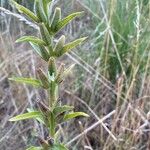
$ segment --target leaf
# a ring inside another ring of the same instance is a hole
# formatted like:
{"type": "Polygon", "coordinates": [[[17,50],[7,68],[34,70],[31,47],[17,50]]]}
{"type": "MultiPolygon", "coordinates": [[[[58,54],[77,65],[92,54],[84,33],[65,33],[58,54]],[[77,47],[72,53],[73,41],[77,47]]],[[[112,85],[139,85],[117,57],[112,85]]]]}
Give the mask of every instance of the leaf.
{"type": "MultiPolygon", "coordinates": [[[[37,116],[36,120],[43,124],[45,124],[44,121],[43,117],[42,116],[42,115],[38,117],[37,116]]],[[[35,112],[35,110],[31,108],[27,108],[27,111],[30,112],[35,112]]]]}
{"type": "Polygon", "coordinates": [[[72,21],[75,17],[79,16],[84,12],[75,12],[77,13],[73,13],[69,15],[57,23],[56,27],[55,28],[55,32],[57,32],[67,25],[70,21],[72,21]]]}
{"type": "Polygon", "coordinates": [[[40,26],[40,30],[42,38],[46,43],[48,45],[52,45],[52,37],[44,23],[41,23],[40,26]]]}
{"type": "Polygon", "coordinates": [[[61,19],[61,9],[59,8],[55,8],[54,14],[52,19],[51,26],[52,30],[55,30],[55,28],[57,24],[61,19]]]}
{"type": "Polygon", "coordinates": [[[54,51],[56,51],[56,53],[59,53],[62,49],[65,43],[65,36],[63,34],[58,40],[54,48],[54,51]]]}
{"type": "Polygon", "coordinates": [[[69,111],[73,110],[74,107],[73,106],[69,106],[65,105],[63,106],[59,106],[54,108],[53,112],[57,117],[57,115],[67,111],[69,111]]]}
{"type": "Polygon", "coordinates": [[[34,11],[38,18],[39,18],[40,22],[45,22],[46,23],[47,22],[47,18],[45,13],[43,9],[43,0],[38,1],[40,0],[36,0],[35,3],[34,7],[34,11]]]}
{"type": "Polygon", "coordinates": [[[49,124],[49,131],[51,136],[54,136],[55,135],[55,131],[56,123],[54,114],[51,112],[49,112],[48,116],[47,120],[48,118],[49,124]]]}
{"type": "Polygon", "coordinates": [[[63,47],[63,51],[66,52],[67,52],[72,49],[74,48],[87,39],[87,37],[83,37],[85,38],[81,38],[67,44],[63,47]]]}
{"type": "Polygon", "coordinates": [[[29,148],[25,150],[43,150],[43,148],[41,147],[36,147],[32,146],[29,148]]]}
{"type": "Polygon", "coordinates": [[[89,115],[83,112],[74,112],[72,113],[66,114],[64,117],[64,121],[66,121],[73,118],[81,116],[85,117],[89,117],[89,115]]]}
{"type": "Polygon", "coordinates": [[[65,45],[64,46],[62,50],[56,53],[57,58],[58,57],[63,55],[64,54],[77,46],[85,40],[88,38],[86,37],[82,38],[81,38],[69,43],[65,45]]]}
{"type": "Polygon", "coordinates": [[[18,82],[28,84],[36,87],[40,87],[41,85],[40,81],[36,79],[32,78],[28,78],[18,77],[12,77],[14,78],[9,78],[9,80],[18,82]]]}
{"type": "Polygon", "coordinates": [[[45,48],[44,46],[39,45],[32,42],[29,42],[30,44],[33,48],[36,53],[43,59],[47,62],[48,61],[50,56],[48,52],[45,48]]]}
{"type": "Polygon", "coordinates": [[[69,150],[62,144],[54,144],[52,148],[52,150],[69,150]]]}
{"type": "Polygon", "coordinates": [[[48,15],[50,4],[52,0],[44,0],[42,1],[43,3],[43,9],[46,15],[47,17],[48,15]]]}
{"type": "Polygon", "coordinates": [[[9,121],[18,121],[28,119],[36,118],[41,116],[41,112],[37,111],[33,111],[35,112],[30,112],[18,115],[10,119],[9,121]]]}
{"type": "Polygon", "coordinates": [[[37,22],[38,24],[39,20],[37,16],[36,18],[36,15],[31,11],[23,6],[18,4],[18,3],[13,0],[10,1],[15,5],[15,6],[18,10],[18,11],[22,13],[28,17],[35,22],[37,22]]]}
{"type": "Polygon", "coordinates": [[[39,45],[46,45],[46,43],[42,40],[36,37],[32,36],[24,36],[16,40],[16,42],[32,42],[39,45]]]}

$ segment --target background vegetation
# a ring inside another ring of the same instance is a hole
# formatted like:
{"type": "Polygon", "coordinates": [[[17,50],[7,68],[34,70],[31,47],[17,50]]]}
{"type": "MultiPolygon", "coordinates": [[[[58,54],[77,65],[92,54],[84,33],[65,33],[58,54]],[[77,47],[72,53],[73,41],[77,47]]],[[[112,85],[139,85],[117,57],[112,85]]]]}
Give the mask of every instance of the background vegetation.
{"type": "MultiPolygon", "coordinates": [[[[75,150],[89,149],[94,150],[104,149],[108,150],[117,149],[133,149],[142,150],[149,149],[150,145],[150,127],[149,123],[150,117],[150,44],[150,0],[109,0],[105,1],[101,0],[55,0],[53,5],[60,5],[64,13],[64,16],[70,12],[84,10],[85,14],[82,18],[77,19],[65,28],[62,32],[71,40],[79,37],[87,36],[89,37],[87,42],[62,58],[65,63],[69,65],[76,62],[76,67],[61,87],[61,91],[62,103],[67,103],[75,106],[76,111],[82,110],[90,114],[90,118],[80,118],[64,125],[62,131],[62,138],[66,145],[75,150]]],[[[23,35],[37,35],[37,29],[35,25],[17,12],[6,0],[1,0],[0,15],[0,97],[0,149],[5,150],[23,150],[28,145],[38,143],[34,138],[36,130],[41,136],[45,132],[42,126],[32,121],[28,121],[13,123],[8,122],[9,118],[20,112],[24,112],[29,106],[35,106],[36,99],[41,99],[45,97],[44,91],[40,90],[37,91],[28,86],[15,84],[8,82],[8,77],[13,76],[36,76],[36,72],[35,68],[39,66],[45,66],[44,62],[39,59],[32,51],[28,44],[15,44],[15,40],[23,35]]],[[[18,0],[18,2],[33,10],[33,0],[18,0]]]]}

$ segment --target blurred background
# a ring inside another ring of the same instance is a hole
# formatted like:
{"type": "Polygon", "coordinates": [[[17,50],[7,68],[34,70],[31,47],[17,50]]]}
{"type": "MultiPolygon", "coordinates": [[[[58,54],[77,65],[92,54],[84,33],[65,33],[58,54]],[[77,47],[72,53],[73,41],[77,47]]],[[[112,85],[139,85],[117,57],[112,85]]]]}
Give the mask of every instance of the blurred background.
{"type": "MultiPolygon", "coordinates": [[[[71,64],[77,64],[72,72],[60,87],[60,96],[62,103],[66,104],[74,105],[76,111],[83,111],[89,114],[90,118],[78,118],[59,126],[61,130],[61,140],[68,146],[70,150],[126,150],[150,150],[150,57],[150,0],[58,0],[53,0],[54,6],[58,6],[62,8],[62,15],[65,16],[72,12],[79,11],[84,11],[84,15],[70,23],[60,34],[64,34],[67,38],[67,42],[79,37],[88,36],[88,40],[83,44],[57,61],[59,65],[62,61],[67,67],[71,64]]],[[[14,76],[32,77],[36,76],[36,70],[40,67],[46,68],[46,64],[33,52],[31,47],[26,43],[15,43],[16,39],[24,35],[38,35],[37,26],[11,6],[9,0],[0,0],[0,150],[23,150],[30,145],[38,144],[36,135],[44,136],[45,131],[43,126],[39,124],[35,121],[29,120],[13,123],[8,121],[11,116],[25,112],[27,107],[34,107],[37,99],[45,99],[46,95],[45,91],[39,89],[35,89],[29,86],[10,82],[8,78],[14,76]]],[[[19,3],[25,6],[33,11],[34,0],[15,0],[19,3]]]]}

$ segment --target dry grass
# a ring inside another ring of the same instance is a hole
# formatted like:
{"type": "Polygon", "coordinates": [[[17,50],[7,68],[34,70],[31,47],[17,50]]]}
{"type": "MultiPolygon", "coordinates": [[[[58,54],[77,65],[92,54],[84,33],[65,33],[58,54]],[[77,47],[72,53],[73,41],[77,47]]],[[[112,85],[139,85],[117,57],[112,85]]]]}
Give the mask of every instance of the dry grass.
{"type": "MultiPolygon", "coordinates": [[[[89,35],[89,41],[82,47],[61,58],[68,64],[73,63],[77,64],[74,72],[70,75],[61,88],[61,97],[63,102],[74,105],[76,110],[84,110],[90,115],[90,119],[77,119],[64,125],[59,125],[62,137],[62,139],[70,149],[77,150],[87,149],[94,150],[104,149],[105,150],[122,150],[126,149],[135,150],[146,150],[150,149],[150,110],[150,61],[149,40],[147,40],[149,31],[149,3],[145,6],[141,3],[135,0],[133,7],[135,11],[135,19],[130,21],[135,23],[135,27],[133,23],[134,32],[130,29],[126,28],[127,32],[131,30],[128,34],[132,33],[131,38],[127,40],[122,30],[119,30],[113,26],[118,24],[114,20],[113,13],[115,12],[118,0],[109,0],[108,4],[103,1],[94,0],[96,5],[92,4],[92,0],[83,1],[71,2],[67,4],[68,7],[64,8],[65,13],[73,9],[79,10],[84,9],[86,14],[82,21],[77,20],[71,24],[64,30],[64,34],[68,35],[68,38],[72,39],[82,35],[89,35]],[[117,63],[110,67],[112,55],[117,58],[117,63]],[[131,73],[127,74],[126,72],[128,64],[131,64],[131,73]],[[116,33],[124,41],[123,46],[125,47],[120,47],[122,41],[116,37],[116,33]],[[115,73],[113,72],[118,66],[120,63],[120,70],[115,73]],[[129,51],[122,56],[120,50],[129,51]],[[113,78],[109,77],[112,72],[113,78]],[[78,29],[80,27],[80,33],[78,29]],[[139,58],[138,53],[141,57],[139,58]]],[[[40,90],[36,90],[24,85],[13,84],[8,81],[8,77],[13,76],[36,76],[36,72],[35,68],[45,64],[38,59],[27,44],[15,44],[15,40],[22,35],[31,34],[36,34],[36,26],[15,13],[11,14],[7,10],[1,11],[0,50],[0,138],[0,150],[23,150],[28,145],[33,144],[37,144],[35,131],[38,131],[38,134],[44,136],[45,131],[42,125],[38,125],[37,122],[28,121],[13,123],[7,122],[10,117],[20,112],[24,112],[27,107],[31,106],[35,106],[36,99],[45,97],[45,92],[40,90]],[[19,21],[18,18],[22,20],[24,21],[19,21]]],[[[127,0],[125,3],[127,8],[131,1],[127,0]]],[[[124,25],[124,22],[119,23],[124,25]]]]}

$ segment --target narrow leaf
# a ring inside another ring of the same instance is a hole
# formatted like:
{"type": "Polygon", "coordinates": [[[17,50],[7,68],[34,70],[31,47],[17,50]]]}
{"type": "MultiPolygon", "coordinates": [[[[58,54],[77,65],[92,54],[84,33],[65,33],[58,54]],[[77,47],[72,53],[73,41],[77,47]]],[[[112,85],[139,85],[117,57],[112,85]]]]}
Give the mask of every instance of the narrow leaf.
{"type": "Polygon", "coordinates": [[[29,42],[31,46],[32,46],[34,50],[40,57],[46,61],[48,61],[50,56],[49,55],[48,51],[46,50],[44,46],[39,45],[32,42],[29,42]]]}
{"type": "Polygon", "coordinates": [[[80,44],[88,38],[86,37],[82,38],[81,38],[69,43],[65,45],[63,49],[64,51],[65,52],[66,52],[74,48],[80,44]]]}
{"type": "Polygon", "coordinates": [[[18,77],[12,77],[14,78],[9,78],[9,80],[10,80],[22,83],[28,84],[36,87],[40,87],[41,85],[40,81],[36,79],[32,78],[28,78],[18,77]]]}
{"type": "Polygon", "coordinates": [[[18,11],[22,13],[28,17],[32,20],[36,22],[39,22],[38,16],[37,18],[34,13],[28,9],[23,6],[18,4],[18,3],[13,0],[10,1],[15,5],[15,6],[18,10],[18,11]]]}
{"type": "MultiPolygon", "coordinates": [[[[44,121],[43,116],[41,115],[38,117],[36,117],[36,120],[43,124],[45,124],[44,121]]],[[[27,111],[30,112],[35,112],[35,110],[31,108],[27,108],[27,111]]]]}
{"type": "Polygon", "coordinates": [[[40,0],[36,0],[35,3],[34,7],[34,11],[38,18],[39,18],[40,22],[45,22],[46,24],[47,19],[46,15],[43,9],[43,0],[38,1],[40,0]]]}
{"type": "Polygon", "coordinates": [[[55,28],[57,24],[61,19],[61,9],[59,8],[55,8],[54,14],[52,19],[51,26],[52,30],[55,30],[55,28]]]}
{"type": "Polygon", "coordinates": [[[35,112],[30,112],[23,114],[17,115],[17,116],[10,119],[9,121],[18,121],[28,119],[36,118],[41,116],[41,112],[37,111],[33,111],[35,112]]]}
{"type": "Polygon", "coordinates": [[[16,42],[32,42],[39,45],[46,45],[46,43],[42,40],[36,37],[32,36],[24,36],[16,40],[16,42]]]}
{"type": "Polygon", "coordinates": [[[41,147],[36,147],[32,146],[29,148],[25,150],[43,150],[43,148],[41,147]]]}
{"type": "Polygon", "coordinates": [[[66,114],[64,117],[64,121],[66,121],[73,118],[81,116],[88,117],[89,117],[89,115],[83,112],[74,112],[72,113],[66,114]]]}
{"type": "Polygon", "coordinates": [[[81,38],[69,43],[65,45],[61,51],[59,51],[59,54],[57,51],[57,55],[56,53],[57,57],[61,56],[67,52],[69,52],[69,51],[77,46],[87,39],[87,37],[83,37],[85,38],[81,38]]]}
{"type": "Polygon", "coordinates": [[[56,27],[55,28],[56,33],[57,32],[67,25],[68,23],[78,16],[79,16],[84,12],[75,12],[77,13],[73,13],[69,15],[57,23],[56,27]]]}
{"type": "Polygon", "coordinates": [[[62,49],[65,43],[65,36],[63,34],[58,40],[54,48],[54,51],[57,53],[59,53],[62,49]]]}
{"type": "Polygon", "coordinates": [[[55,107],[53,111],[56,116],[59,114],[63,113],[64,112],[73,110],[74,107],[73,106],[69,106],[65,105],[63,106],[55,107]]]}
{"type": "Polygon", "coordinates": [[[52,37],[49,32],[47,28],[44,23],[41,23],[40,26],[40,30],[42,38],[46,43],[47,45],[51,45],[52,43],[52,37]]]}

